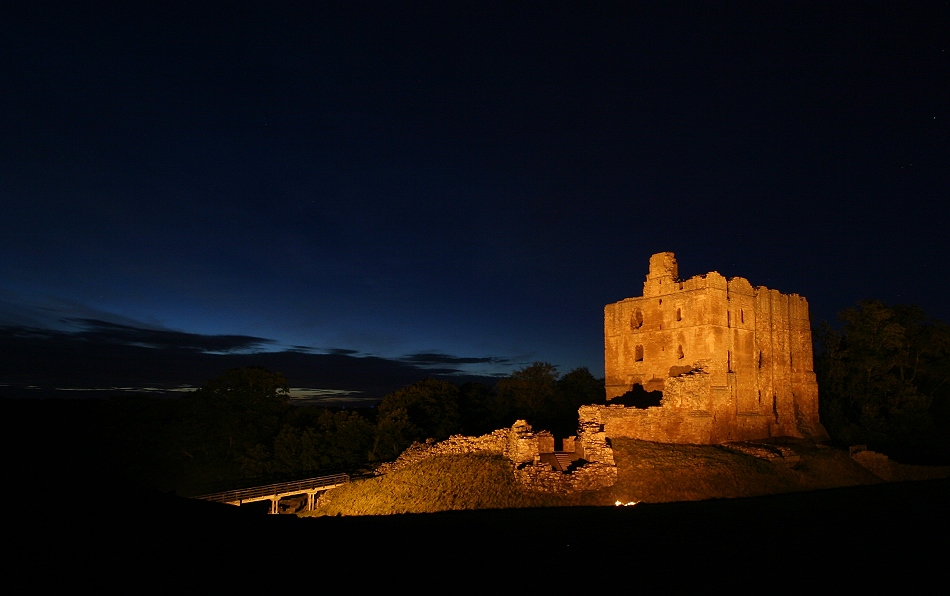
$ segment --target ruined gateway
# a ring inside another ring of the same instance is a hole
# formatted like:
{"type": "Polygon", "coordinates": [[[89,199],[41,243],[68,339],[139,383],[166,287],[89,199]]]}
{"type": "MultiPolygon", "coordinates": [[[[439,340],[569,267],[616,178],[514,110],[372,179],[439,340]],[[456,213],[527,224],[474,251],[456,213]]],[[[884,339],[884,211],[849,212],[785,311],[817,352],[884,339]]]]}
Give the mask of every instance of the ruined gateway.
{"type": "Polygon", "coordinates": [[[811,335],[807,301],[801,296],[753,286],[742,277],[727,279],[715,271],[680,282],[674,253],[653,254],[641,297],[628,298],[606,306],[604,320],[606,393],[610,401],[641,385],[644,390],[663,392],[659,406],[643,408],[614,405],[581,407],[580,426],[600,425],[607,437],[620,437],[662,442],[708,444],[779,437],[826,438],[818,416],[818,391],[813,365],[811,335]]]}

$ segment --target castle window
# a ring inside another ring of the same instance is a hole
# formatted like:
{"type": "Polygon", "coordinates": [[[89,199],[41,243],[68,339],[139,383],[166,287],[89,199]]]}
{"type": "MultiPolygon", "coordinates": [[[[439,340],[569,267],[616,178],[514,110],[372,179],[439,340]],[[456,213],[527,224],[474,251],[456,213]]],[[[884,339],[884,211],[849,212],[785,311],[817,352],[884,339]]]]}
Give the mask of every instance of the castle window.
{"type": "Polygon", "coordinates": [[[663,301],[662,299],[659,299],[659,305],[662,305],[663,301]]]}
{"type": "Polygon", "coordinates": [[[638,361],[643,361],[644,357],[643,352],[643,346],[638,344],[635,348],[635,361],[640,362],[638,361]]]}
{"type": "Polygon", "coordinates": [[[761,369],[763,365],[763,353],[760,349],[758,355],[758,368],[761,369]]]}
{"type": "Polygon", "coordinates": [[[685,357],[683,349],[681,345],[679,345],[677,351],[677,355],[678,359],[682,359],[685,357]]]}
{"type": "Polygon", "coordinates": [[[681,321],[682,319],[681,309],[677,307],[676,312],[676,321],[681,321]]]}
{"type": "Polygon", "coordinates": [[[631,329],[636,330],[641,328],[643,323],[643,315],[641,310],[637,309],[631,318],[631,329]]]}
{"type": "Polygon", "coordinates": [[[734,372],[732,366],[732,356],[731,351],[727,351],[727,372],[731,373],[734,372]]]}
{"type": "Polygon", "coordinates": [[[740,309],[740,322],[743,323],[744,323],[744,310],[742,309],[740,309]]]}

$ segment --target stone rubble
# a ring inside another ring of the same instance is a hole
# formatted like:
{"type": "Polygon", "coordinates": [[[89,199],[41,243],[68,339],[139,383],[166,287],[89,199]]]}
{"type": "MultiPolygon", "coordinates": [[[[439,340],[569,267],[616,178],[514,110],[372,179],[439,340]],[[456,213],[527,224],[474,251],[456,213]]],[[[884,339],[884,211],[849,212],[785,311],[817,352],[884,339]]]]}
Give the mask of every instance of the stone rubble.
{"type": "Polygon", "coordinates": [[[792,467],[800,462],[801,456],[793,449],[787,445],[749,441],[722,443],[722,447],[774,463],[792,467]]]}

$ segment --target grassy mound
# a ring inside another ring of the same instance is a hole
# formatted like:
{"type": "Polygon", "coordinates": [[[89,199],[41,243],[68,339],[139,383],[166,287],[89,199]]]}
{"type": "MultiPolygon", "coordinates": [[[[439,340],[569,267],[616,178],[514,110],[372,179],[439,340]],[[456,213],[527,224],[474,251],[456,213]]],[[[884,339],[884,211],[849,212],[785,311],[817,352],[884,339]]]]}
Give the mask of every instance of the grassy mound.
{"type": "Polygon", "coordinates": [[[313,515],[379,515],[473,509],[496,509],[582,505],[610,505],[617,501],[669,502],[741,497],[877,483],[881,481],[840,450],[805,444],[795,446],[802,459],[793,469],[717,446],[681,445],[654,443],[630,439],[613,439],[614,456],[618,467],[618,480],[615,485],[601,490],[562,496],[527,490],[514,478],[511,462],[502,456],[481,454],[434,456],[376,478],[355,481],[346,486],[330,491],[319,500],[313,515]]]}
{"type": "Polygon", "coordinates": [[[801,462],[793,469],[717,446],[683,445],[655,443],[630,439],[612,439],[614,455],[618,468],[618,481],[609,491],[620,501],[668,502],[755,496],[798,491],[876,483],[881,481],[855,462],[844,451],[802,443],[794,448],[801,456],[801,462]]]}
{"type": "Polygon", "coordinates": [[[382,476],[356,481],[327,493],[319,499],[313,515],[380,515],[404,513],[419,513],[452,510],[531,507],[573,504],[574,500],[565,500],[552,495],[527,490],[513,477],[511,461],[499,455],[469,454],[434,456],[382,476]]]}

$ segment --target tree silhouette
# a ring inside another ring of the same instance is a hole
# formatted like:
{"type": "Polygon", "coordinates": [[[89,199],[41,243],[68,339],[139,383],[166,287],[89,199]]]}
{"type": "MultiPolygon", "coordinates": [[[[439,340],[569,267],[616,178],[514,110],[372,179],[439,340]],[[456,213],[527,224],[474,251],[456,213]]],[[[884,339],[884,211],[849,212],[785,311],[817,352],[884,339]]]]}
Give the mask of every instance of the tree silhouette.
{"type": "Polygon", "coordinates": [[[822,421],[834,438],[846,443],[867,443],[892,451],[918,454],[936,449],[947,449],[946,433],[937,432],[939,428],[946,425],[945,414],[950,396],[950,330],[945,323],[929,319],[919,306],[889,305],[877,300],[866,300],[838,314],[844,325],[839,331],[824,323],[816,332],[818,347],[815,363],[819,384],[822,421]]]}
{"type": "Polygon", "coordinates": [[[408,386],[384,397],[379,407],[376,439],[374,449],[376,456],[382,459],[393,459],[414,441],[424,441],[430,437],[441,441],[459,430],[460,421],[459,410],[460,389],[449,382],[433,379],[428,379],[408,386]]]}

